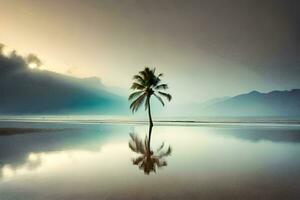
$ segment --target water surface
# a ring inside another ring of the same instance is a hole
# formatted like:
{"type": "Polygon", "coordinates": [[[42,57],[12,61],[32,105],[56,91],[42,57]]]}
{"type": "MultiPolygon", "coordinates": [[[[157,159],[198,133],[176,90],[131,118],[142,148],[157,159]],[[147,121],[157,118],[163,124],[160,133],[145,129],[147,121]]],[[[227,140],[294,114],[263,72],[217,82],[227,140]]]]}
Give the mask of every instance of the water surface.
{"type": "Polygon", "coordinates": [[[172,150],[170,155],[163,158],[165,165],[147,174],[144,170],[133,164],[132,160],[140,156],[129,148],[130,133],[135,133],[140,139],[144,139],[148,129],[147,125],[138,124],[73,123],[19,122],[0,122],[0,127],[25,128],[49,131],[36,131],[32,133],[0,135],[0,200],[61,200],[132,199],[257,199],[300,199],[300,127],[291,125],[225,124],[206,124],[194,126],[173,125],[169,123],[158,126],[154,126],[151,141],[151,148],[155,151],[164,142],[164,152],[170,146],[172,150]]]}

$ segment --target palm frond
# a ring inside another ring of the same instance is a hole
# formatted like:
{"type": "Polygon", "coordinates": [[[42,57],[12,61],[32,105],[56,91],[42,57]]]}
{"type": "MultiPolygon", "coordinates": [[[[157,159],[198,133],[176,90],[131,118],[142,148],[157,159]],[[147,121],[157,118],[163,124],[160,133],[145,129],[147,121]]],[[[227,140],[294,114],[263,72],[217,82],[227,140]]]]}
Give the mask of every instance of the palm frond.
{"type": "Polygon", "coordinates": [[[138,164],[144,160],[144,155],[142,155],[132,160],[134,165],[140,165],[138,164]]]}
{"type": "Polygon", "coordinates": [[[164,141],[159,148],[158,147],[157,152],[161,151],[162,150],[164,146],[164,141]]]}
{"type": "Polygon", "coordinates": [[[157,158],[156,157],[156,162],[155,162],[158,168],[160,168],[166,166],[167,166],[167,162],[165,160],[161,160],[157,158]]]}
{"type": "Polygon", "coordinates": [[[149,75],[149,71],[150,71],[148,67],[147,66],[144,70],[139,72],[139,73],[145,81],[148,79],[149,75]]]}
{"type": "Polygon", "coordinates": [[[134,143],[130,142],[128,144],[130,149],[135,152],[138,153],[139,153],[134,143]]]}
{"type": "Polygon", "coordinates": [[[128,134],[130,135],[131,140],[135,140],[136,134],[132,133],[128,134]]]}
{"type": "Polygon", "coordinates": [[[168,85],[166,84],[161,84],[155,87],[156,91],[157,90],[163,89],[164,90],[168,89],[168,85]]]}
{"type": "Polygon", "coordinates": [[[137,81],[142,85],[146,84],[145,83],[145,80],[139,75],[135,75],[134,74],[133,79],[137,81]]]}
{"type": "Polygon", "coordinates": [[[158,93],[168,99],[168,101],[171,101],[172,97],[170,94],[158,91],[158,93]]]}
{"type": "Polygon", "coordinates": [[[154,75],[155,77],[153,83],[153,87],[155,88],[161,81],[162,80],[158,77],[154,75]]]}
{"type": "Polygon", "coordinates": [[[131,100],[136,97],[143,93],[145,91],[139,91],[135,92],[129,95],[128,100],[131,100]]]}
{"type": "Polygon", "coordinates": [[[150,102],[146,100],[145,103],[145,110],[148,110],[150,102]]]}
{"type": "Polygon", "coordinates": [[[167,150],[168,151],[162,152],[156,157],[161,158],[162,158],[170,155],[172,151],[172,148],[169,146],[167,150]]]}
{"type": "Polygon", "coordinates": [[[137,138],[135,134],[131,133],[130,134],[131,139],[129,143],[129,148],[133,151],[137,153],[139,153],[139,151],[137,147],[138,146],[137,143],[137,138]]]}
{"type": "Polygon", "coordinates": [[[131,87],[131,89],[135,90],[136,89],[141,90],[145,89],[145,86],[142,85],[138,83],[134,82],[131,87]]]}
{"type": "Polygon", "coordinates": [[[144,154],[146,153],[146,150],[144,146],[143,142],[136,134],[130,133],[131,141],[130,139],[129,145],[130,149],[135,152],[137,153],[144,154]]]}
{"type": "Polygon", "coordinates": [[[136,112],[138,110],[145,100],[146,96],[146,93],[144,93],[144,94],[140,96],[135,100],[131,103],[130,108],[132,111],[132,112],[136,112]]]}
{"type": "Polygon", "coordinates": [[[154,93],[153,93],[156,98],[161,102],[163,106],[165,105],[161,97],[154,93]]]}

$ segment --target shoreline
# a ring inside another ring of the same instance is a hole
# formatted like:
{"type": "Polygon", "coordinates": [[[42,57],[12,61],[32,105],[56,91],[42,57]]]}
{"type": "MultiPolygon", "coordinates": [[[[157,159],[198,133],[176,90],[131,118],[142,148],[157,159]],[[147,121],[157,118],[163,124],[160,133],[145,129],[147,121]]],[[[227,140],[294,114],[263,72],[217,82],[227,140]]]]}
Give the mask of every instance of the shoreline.
{"type": "MultiPolygon", "coordinates": [[[[153,120],[154,124],[157,126],[173,126],[171,125],[180,126],[194,126],[225,125],[240,126],[244,125],[251,126],[300,126],[300,120],[239,120],[241,121],[235,120],[195,120],[153,120]]],[[[133,120],[111,119],[98,119],[100,120],[94,119],[57,119],[51,118],[53,119],[39,118],[18,118],[14,119],[0,119],[0,123],[6,123],[4,122],[15,123],[62,123],[93,124],[122,124],[143,125],[147,125],[149,121],[145,120],[133,120]]]]}
{"type": "Polygon", "coordinates": [[[0,136],[6,136],[22,134],[40,133],[51,132],[58,132],[66,130],[67,129],[58,129],[40,128],[19,128],[5,127],[1,127],[0,130],[0,136]]]}

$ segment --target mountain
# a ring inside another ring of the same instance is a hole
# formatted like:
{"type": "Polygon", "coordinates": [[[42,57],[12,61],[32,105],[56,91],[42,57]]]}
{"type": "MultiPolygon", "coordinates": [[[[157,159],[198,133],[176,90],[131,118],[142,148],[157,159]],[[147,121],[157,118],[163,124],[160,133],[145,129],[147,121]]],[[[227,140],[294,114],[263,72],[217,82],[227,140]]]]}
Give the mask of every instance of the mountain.
{"type": "Polygon", "coordinates": [[[219,97],[221,98],[216,98],[208,100],[201,102],[187,103],[170,105],[166,105],[164,109],[162,111],[161,107],[162,107],[158,102],[156,106],[155,103],[157,101],[153,101],[153,105],[154,115],[158,112],[160,117],[168,118],[172,118],[173,119],[174,117],[179,119],[182,120],[182,118],[198,117],[203,109],[211,105],[221,102],[230,98],[231,97],[219,97]]]}
{"type": "Polygon", "coordinates": [[[300,116],[300,89],[294,89],[287,91],[274,91],[267,93],[261,93],[257,91],[253,91],[249,93],[236,96],[227,99],[222,101],[219,101],[213,104],[209,105],[199,111],[201,115],[214,116],[300,116]]]}
{"type": "Polygon", "coordinates": [[[0,55],[0,114],[10,114],[14,115],[21,114],[120,114],[126,112],[127,102],[121,97],[109,91],[109,89],[101,83],[100,79],[94,77],[81,79],[56,73],[50,71],[35,69],[30,69],[24,58],[13,53],[11,56],[7,57],[0,55]]]}

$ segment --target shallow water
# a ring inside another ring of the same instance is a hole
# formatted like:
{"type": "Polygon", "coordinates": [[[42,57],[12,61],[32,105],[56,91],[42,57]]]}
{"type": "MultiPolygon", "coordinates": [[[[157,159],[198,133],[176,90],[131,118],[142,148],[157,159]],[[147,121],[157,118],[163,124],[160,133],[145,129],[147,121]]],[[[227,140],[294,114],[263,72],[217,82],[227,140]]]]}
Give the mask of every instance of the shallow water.
{"type": "Polygon", "coordinates": [[[255,199],[300,199],[300,126],[295,126],[270,124],[266,125],[240,124],[218,124],[187,126],[167,124],[153,127],[151,142],[151,148],[154,152],[164,142],[163,152],[170,146],[172,150],[170,154],[161,159],[168,164],[145,175],[144,169],[132,164],[132,160],[140,156],[129,148],[130,133],[135,133],[143,140],[148,131],[147,125],[124,124],[74,123],[14,122],[0,122],[0,127],[26,128],[54,130],[55,131],[0,136],[0,200],[65,200],[128,199],[255,199]]]}

